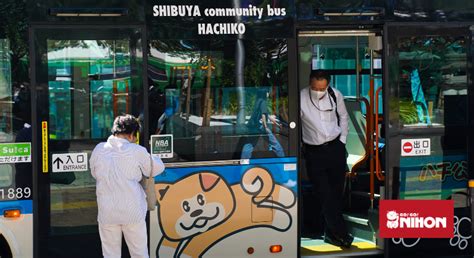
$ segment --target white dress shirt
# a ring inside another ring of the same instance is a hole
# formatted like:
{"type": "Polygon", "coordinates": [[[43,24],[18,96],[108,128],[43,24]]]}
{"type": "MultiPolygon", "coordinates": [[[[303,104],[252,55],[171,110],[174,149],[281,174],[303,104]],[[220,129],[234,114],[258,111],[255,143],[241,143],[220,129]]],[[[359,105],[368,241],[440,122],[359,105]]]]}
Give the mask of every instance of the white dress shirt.
{"type": "Polygon", "coordinates": [[[147,210],[147,206],[144,189],[139,182],[142,180],[143,175],[147,177],[151,176],[154,177],[164,171],[164,165],[159,157],[154,157],[150,160],[150,155],[144,147],[130,142],[126,139],[110,136],[107,141],[97,145],[93,151],[90,160],[90,164],[92,176],[96,179],[96,189],[98,208],[98,222],[102,224],[134,224],[142,222],[145,218],[147,210]]]}
{"type": "Polygon", "coordinates": [[[302,124],[302,138],[304,143],[311,145],[320,145],[333,140],[340,135],[340,139],[345,145],[348,132],[348,114],[344,102],[344,97],[338,90],[333,88],[333,90],[336,96],[337,103],[335,103],[332,97],[327,93],[320,99],[316,96],[316,92],[310,89],[310,87],[306,87],[300,91],[301,108],[300,113],[302,124]],[[336,113],[336,104],[340,121],[340,125],[338,125],[336,113]],[[326,111],[331,109],[333,111],[326,111]],[[310,99],[310,94],[312,94],[310,99]]]}

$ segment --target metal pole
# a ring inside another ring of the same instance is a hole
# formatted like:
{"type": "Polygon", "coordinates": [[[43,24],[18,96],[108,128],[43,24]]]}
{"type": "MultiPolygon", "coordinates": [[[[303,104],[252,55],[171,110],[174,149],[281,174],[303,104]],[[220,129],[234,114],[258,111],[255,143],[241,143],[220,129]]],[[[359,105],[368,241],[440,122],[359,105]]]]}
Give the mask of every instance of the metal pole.
{"type": "Polygon", "coordinates": [[[360,98],[360,91],[361,93],[360,84],[360,71],[359,66],[360,68],[360,63],[359,58],[360,60],[359,51],[359,38],[360,37],[356,36],[356,97],[359,98],[360,98]]]}
{"type": "MultiPolygon", "coordinates": [[[[472,223],[472,222],[474,218],[474,179],[470,179],[468,183],[469,189],[469,201],[470,209],[471,227],[471,236],[474,235],[474,223],[472,223]]],[[[474,254],[474,238],[471,237],[471,242],[472,254],[474,254]]]]}
{"type": "Polygon", "coordinates": [[[113,78],[116,79],[116,40],[113,40],[113,78]]]}
{"type": "Polygon", "coordinates": [[[373,66],[374,58],[374,51],[372,48],[370,51],[370,77],[373,78],[374,76],[374,70],[373,72],[374,68],[373,66]]]}
{"type": "MultiPolygon", "coordinates": [[[[245,49],[243,41],[243,35],[239,35],[236,42],[235,55],[235,86],[237,90],[238,102],[237,121],[236,121],[239,126],[245,123],[245,107],[246,105],[244,83],[244,76],[245,54],[245,49]]],[[[241,0],[233,0],[233,7],[238,9],[241,5],[241,0]]],[[[240,16],[236,16],[235,22],[240,24],[241,20],[240,16]]]]}
{"type": "Polygon", "coordinates": [[[367,112],[370,121],[369,128],[369,133],[371,134],[366,136],[370,139],[369,153],[370,163],[370,188],[371,192],[370,194],[371,210],[374,206],[374,197],[375,185],[374,172],[376,159],[375,161],[374,156],[374,133],[377,127],[377,122],[374,118],[374,89],[373,66],[372,67],[373,60],[373,50],[370,50],[370,76],[369,99],[369,109],[367,112]]]}

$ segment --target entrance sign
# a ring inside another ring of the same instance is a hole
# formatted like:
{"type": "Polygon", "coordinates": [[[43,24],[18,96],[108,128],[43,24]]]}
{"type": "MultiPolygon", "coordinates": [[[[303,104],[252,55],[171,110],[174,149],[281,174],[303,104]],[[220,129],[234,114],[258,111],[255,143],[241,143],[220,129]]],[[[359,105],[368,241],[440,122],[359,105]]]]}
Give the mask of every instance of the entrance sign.
{"type": "Polygon", "coordinates": [[[150,144],[151,148],[151,153],[152,155],[156,155],[161,158],[172,158],[173,156],[173,135],[171,134],[168,134],[164,135],[152,135],[150,144]]]}
{"type": "Polygon", "coordinates": [[[53,162],[52,166],[53,170],[51,171],[56,172],[64,172],[83,171],[87,171],[88,169],[88,157],[87,153],[67,153],[63,154],[53,154],[52,158],[53,162]]]}
{"type": "Polygon", "coordinates": [[[0,163],[24,163],[31,162],[31,143],[1,143],[0,146],[0,163]]]}
{"type": "Polygon", "coordinates": [[[427,138],[422,138],[424,139],[402,139],[401,142],[401,156],[429,156],[431,153],[431,139],[427,138]]]}

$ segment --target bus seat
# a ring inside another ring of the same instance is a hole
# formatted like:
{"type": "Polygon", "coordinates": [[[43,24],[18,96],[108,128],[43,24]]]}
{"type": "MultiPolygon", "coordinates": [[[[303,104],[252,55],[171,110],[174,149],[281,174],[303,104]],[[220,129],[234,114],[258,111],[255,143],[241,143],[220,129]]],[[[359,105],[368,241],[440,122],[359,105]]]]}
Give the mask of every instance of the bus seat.
{"type": "Polygon", "coordinates": [[[346,144],[346,149],[348,153],[347,161],[349,172],[351,170],[355,163],[363,157],[366,153],[365,145],[366,139],[366,123],[364,115],[362,112],[362,106],[363,104],[354,98],[345,98],[345,104],[349,117],[349,124],[348,122],[349,131],[346,144]]]}

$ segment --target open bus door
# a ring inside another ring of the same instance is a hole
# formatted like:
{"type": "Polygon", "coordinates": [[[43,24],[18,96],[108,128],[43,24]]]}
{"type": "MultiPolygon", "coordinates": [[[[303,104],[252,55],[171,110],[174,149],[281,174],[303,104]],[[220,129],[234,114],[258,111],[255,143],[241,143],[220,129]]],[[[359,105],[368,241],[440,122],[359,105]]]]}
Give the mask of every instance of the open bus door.
{"type": "Polygon", "coordinates": [[[386,256],[391,257],[401,257],[411,254],[422,254],[428,257],[466,255],[472,256],[470,227],[471,217],[468,206],[467,183],[469,176],[468,162],[473,160],[468,158],[468,148],[472,148],[472,133],[469,129],[468,117],[472,117],[472,103],[468,106],[468,94],[472,95],[472,66],[468,66],[472,58],[472,33],[467,25],[445,23],[432,25],[424,23],[405,24],[389,23],[385,28],[386,53],[385,66],[385,76],[388,87],[385,94],[387,144],[387,173],[389,185],[385,192],[385,199],[413,200],[417,199],[454,200],[454,237],[450,239],[409,239],[399,238],[385,239],[386,256]],[[414,148],[428,151],[413,153],[414,148]]]}
{"type": "MultiPolygon", "coordinates": [[[[474,73],[473,67],[474,61],[474,25],[470,27],[470,40],[469,42],[470,46],[470,50],[469,63],[471,68],[468,74],[469,81],[471,82],[469,86],[472,90],[473,85],[474,73]]],[[[474,174],[471,172],[468,173],[469,178],[470,198],[470,217],[472,223],[474,218],[474,184],[473,186],[474,174]]],[[[474,160],[474,138],[471,133],[468,137],[468,160],[474,160]]],[[[469,111],[468,118],[469,128],[474,128],[474,119],[473,115],[474,115],[473,105],[469,105],[469,111]]],[[[474,91],[469,89],[468,94],[468,103],[474,103],[474,91]]],[[[474,246],[472,243],[473,240],[472,235],[474,235],[474,223],[471,224],[471,254],[474,253],[474,246]]],[[[468,171],[474,171],[474,162],[468,162],[468,171]]]]}
{"type": "Polygon", "coordinates": [[[319,69],[327,71],[331,76],[330,86],[340,91],[344,97],[344,101],[349,117],[348,122],[349,132],[346,143],[347,159],[346,179],[344,190],[343,216],[348,230],[355,238],[351,248],[343,248],[324,242],[324,229],[318,197],[314,188],[308,179],[306,165],[303,155],[300,154],[302,207],[301,212],[301,257],[316,257],[320,256],[331,257],[353,255],[368,255],[381,254],[383,246],[377,236],[378,222],[377,209],[384,183],[384,138],[383,129],[384,114],[382,92],[384,86],[382,78],[382,28],[371,27],[364,29],[347,27],[347,29],[333,29],[301,30],[298,35],[298,77],[300,90],[308,86],[310,71],[319,69]]]}
{"type": "MultiPolygon", "coordinates": [[[[92,150],[98,143],[108,138],[115,116],[125,113],[130,113],[138,117],[143,109],[143,87],[144,83],[142,73],[142,28],[138,26],[105,27],[57,26],[37,26],[31,27],[32,70],[33,106],[33,146],[36,146],[34,159],[35,219],[35,253],[37,257],[101,257],[101,250],[97,222],[97,207],[94,181],[88,163],[92,150]]],[[[123,252],[126,257],[129,252],[123,252]]]]}

